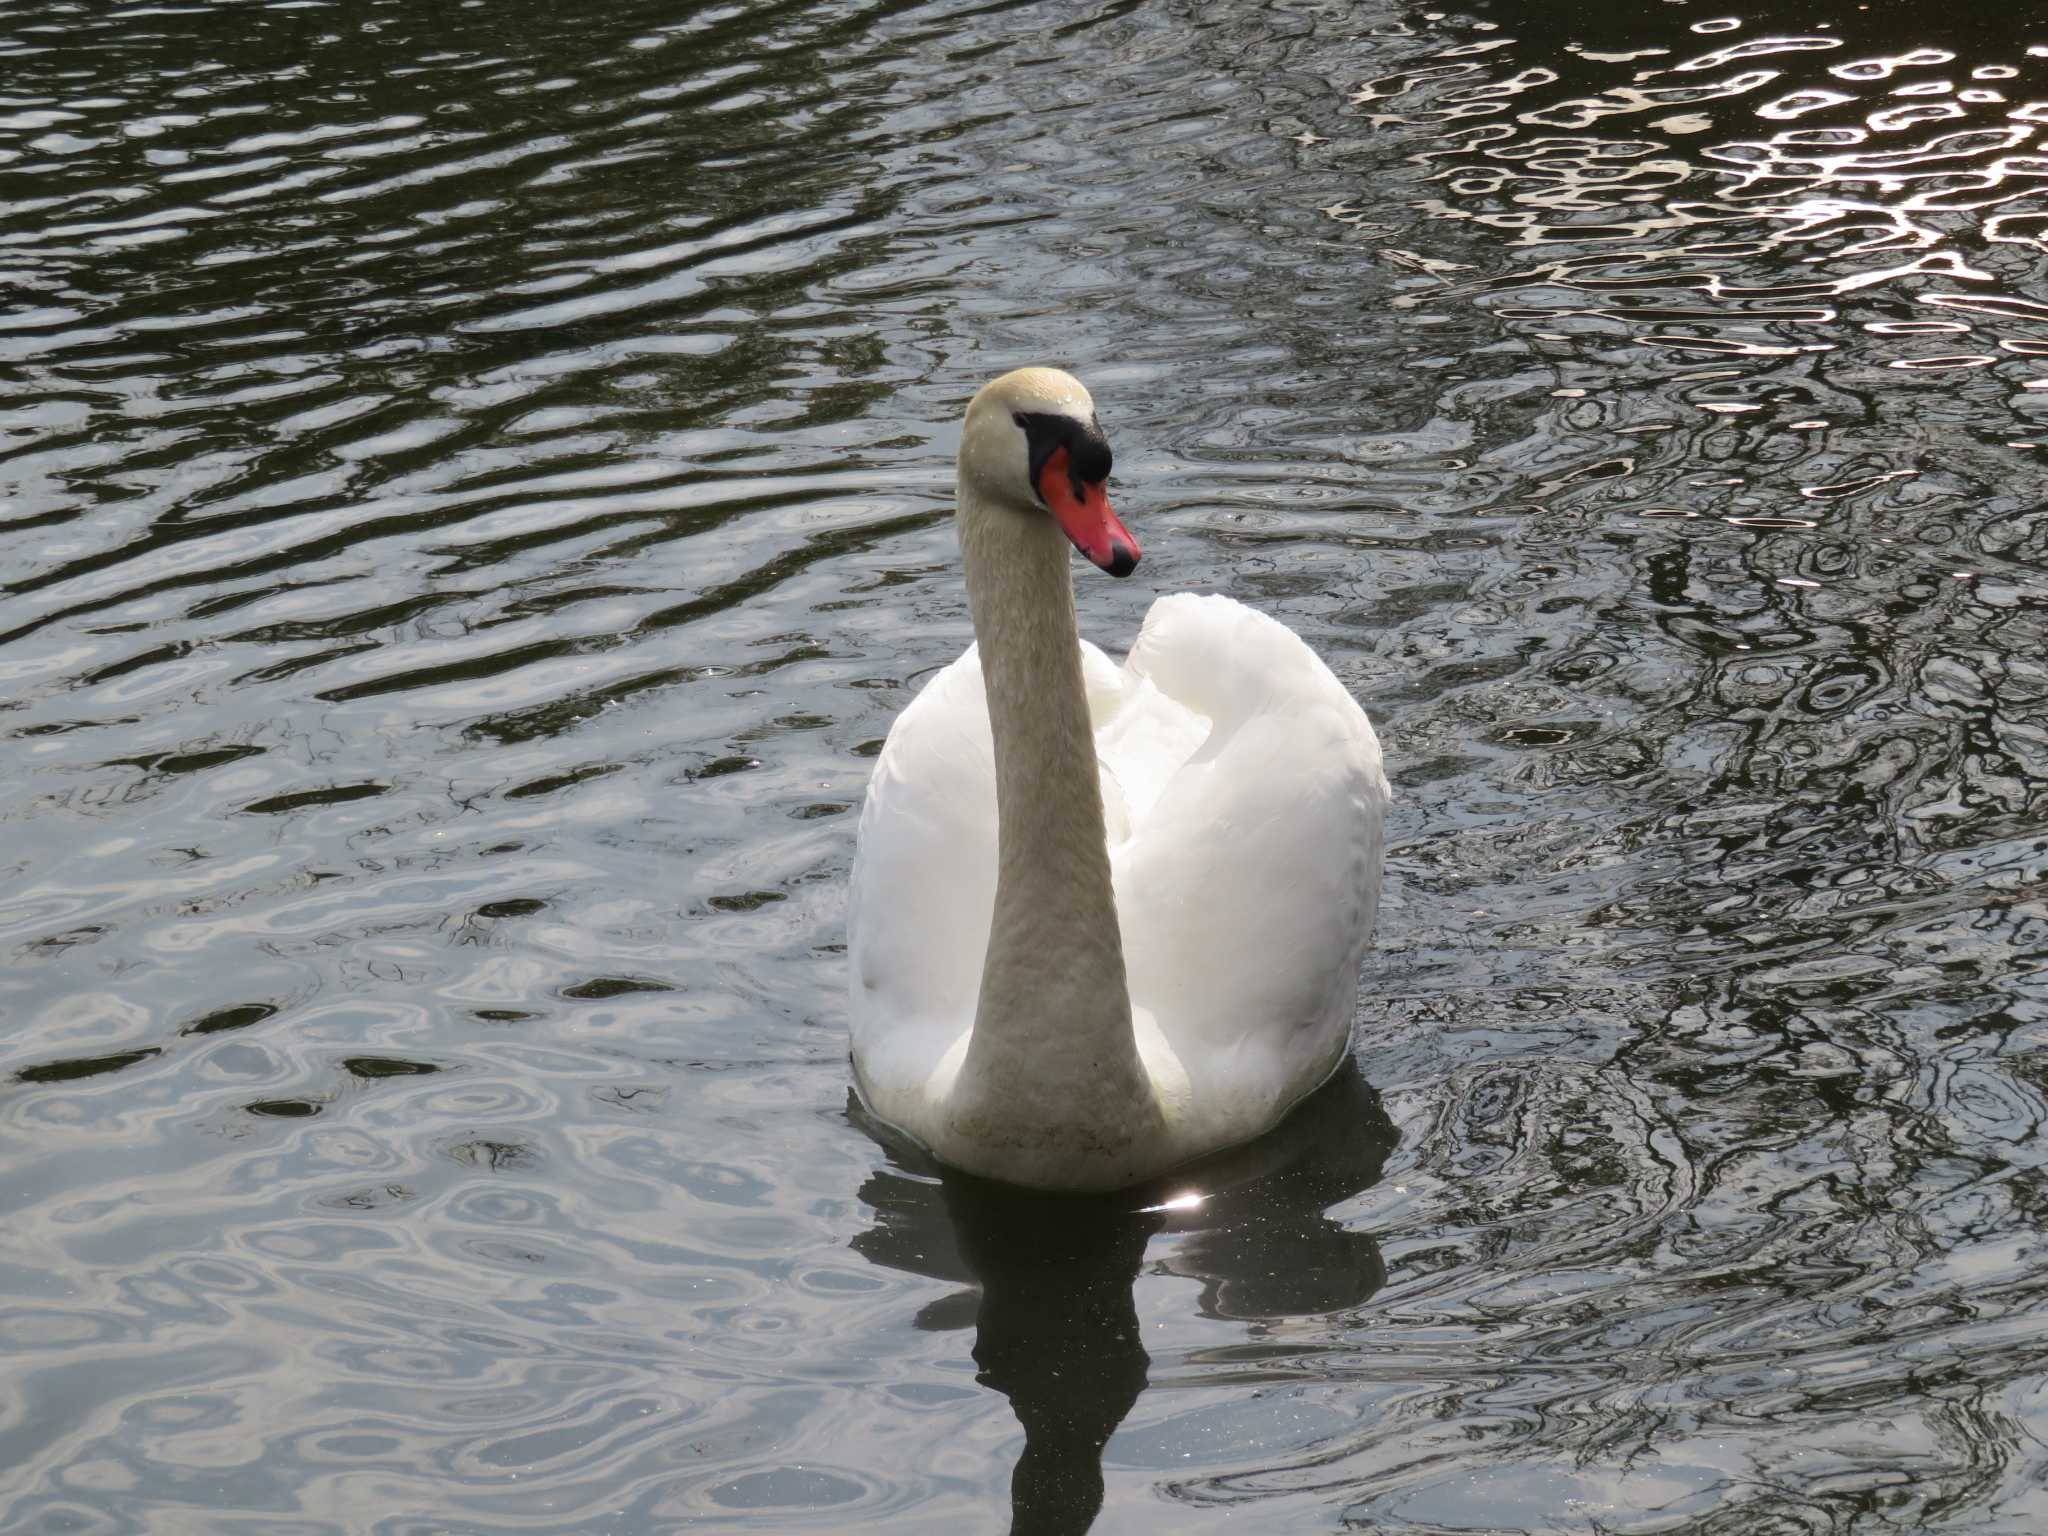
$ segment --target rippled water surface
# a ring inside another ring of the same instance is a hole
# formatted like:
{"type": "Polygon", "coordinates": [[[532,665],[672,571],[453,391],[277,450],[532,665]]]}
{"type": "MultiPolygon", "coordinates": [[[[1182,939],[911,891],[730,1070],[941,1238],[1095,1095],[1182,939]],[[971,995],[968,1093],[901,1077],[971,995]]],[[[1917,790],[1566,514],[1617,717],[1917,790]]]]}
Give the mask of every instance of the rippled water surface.
{"type": "Polygon", "coordinates": [[[2048,29],[2025,6],[1089,2],[5,4],[0,34],[0,1533],[657,1533],[689,1528],[1098,1531],[2025,1533],[2048,1529],[2048,624],[2048,29]],[[1286,1135],[1205,1176],[1206,1205],[1146,1211],[1004,1197],[878,1143],[849,1104],[841,999],[845,880],[865,773],[894,713],[970,633],[947,515],[957,412],[984,377],[1044,359],[1094,387],[1147,564],[1126,584],[1080,574],[1083,625],[1115,650],[1158,590],[1225,589],[1311,638],[1382,724],[1398,794],[1380,943],[1363,981],[1357,1063],[1286,1135]]]}

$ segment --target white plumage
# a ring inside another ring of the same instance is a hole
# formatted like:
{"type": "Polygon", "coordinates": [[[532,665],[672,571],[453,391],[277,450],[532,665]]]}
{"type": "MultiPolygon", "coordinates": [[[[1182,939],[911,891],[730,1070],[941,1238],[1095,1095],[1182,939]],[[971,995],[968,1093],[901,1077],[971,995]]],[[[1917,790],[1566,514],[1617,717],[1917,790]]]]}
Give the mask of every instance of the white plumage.
{"type": "Polygon", "coordinates": [[[1073,625],[1066,545],[1055,542],[1064,615],[1028,532],[1024,507],[972,508],[971,431],[962,451],[962,535],[976,591],[971,517],[993,518],[1009,544],[975,605],[979,644],[933,677],[896,721],[874,770],[860,824],[852,897],[851,1051],[869,1108],[949,1161],[995,1177],[1054,1187],[1119,1187],[1262,1133],[1333,1072],[1347,1053],[1359,968],[1377,910],[1386,786],[1378,743],[1364,713],[1310,648],[1281,623],[1221,595],[1159,598],[1122,666],[1076,640],[1088,740],[1066,742],[1067,752],[1092,755],[1101,829],[1090,832],[1085,792],[1026,805],[1053,770],[1013,762],[1017,814],[1054,828],[1106,853],[1113,912],[1089,911],[1087,879],[1061,881],[1054,836],[1015,845],[1003,910],[1045,930],[983,983],[999,899],[998,736],[1013,754],[1053,758],[1062,738],[1040,718],[1062,687],[1057,667],[1036,666],[1012,711],[1029,717],[1006,730],[993,726],[982,657],[1020,625],[1073,625]],[[1002,1032],[977,1049],[983,1070],[963,1073],[977,1031],[1002,1032]],[[1138,1076],[1116,1070],[1135,1048],[1138,1076]]]}

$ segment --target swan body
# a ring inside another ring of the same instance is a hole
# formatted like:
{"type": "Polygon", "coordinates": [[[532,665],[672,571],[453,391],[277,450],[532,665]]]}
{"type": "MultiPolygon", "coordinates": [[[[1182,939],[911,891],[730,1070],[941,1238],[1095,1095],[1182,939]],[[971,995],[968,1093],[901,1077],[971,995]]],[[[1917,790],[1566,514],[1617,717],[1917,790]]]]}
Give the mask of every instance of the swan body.
{"type": "Polygon", "coordinates": [[[1026,368],[987,385],[970,407],[961,447],[959,525],[977,644],[929,681],[894,723],[873,773],[860,823],[851,897],[851,1047],[859,1087],[870,1109],[951,1164],[990,1177],[1047,1188],[1120,1188],[1267,1131],[1346,1058],[1360,966],[1377,910],[1387,789],[1378,742],[1362,710],[1310,648],[1282,624],[1221,595],[1159,598],[1121,666],[1076,635],[1068,541],[1116,575],[1136,565],[1138,549],[1101,492],[1109,460],[1086,390],[1063,372],[1026,368]]]}

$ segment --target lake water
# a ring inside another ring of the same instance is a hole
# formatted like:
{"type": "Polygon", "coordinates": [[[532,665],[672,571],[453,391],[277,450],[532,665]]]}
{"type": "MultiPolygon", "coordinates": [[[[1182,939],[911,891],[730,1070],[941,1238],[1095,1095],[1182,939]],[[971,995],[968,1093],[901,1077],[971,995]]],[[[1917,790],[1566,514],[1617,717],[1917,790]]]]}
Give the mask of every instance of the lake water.
{"type": "Polygon", "coordinates": [[[2048,1524],[2048,24],[2008,5],[1107,2],[11,4],[0,17],[0,1536],[1002,1531],[1197,1532],[2038,1533],[2048,1524]],[[970,637],[949,515],[957,415],[980,381],[1029,360],[1069,365],[1094,389],[1146,564],[1128,583],[1078,571],[1085,631],[1120,651],[1156,592],[1221,589],[1283,618],[1319,648],[1380,724],[1397,793],[1380,938],[1362,983],[1356,1063],[1286,1134],[1198,1180],[1202,1203],[1043,1202],[947,1179],[872,1135],[849,1101],[842,998],[846,878],[864,777],[894,714],[970,637]]]}

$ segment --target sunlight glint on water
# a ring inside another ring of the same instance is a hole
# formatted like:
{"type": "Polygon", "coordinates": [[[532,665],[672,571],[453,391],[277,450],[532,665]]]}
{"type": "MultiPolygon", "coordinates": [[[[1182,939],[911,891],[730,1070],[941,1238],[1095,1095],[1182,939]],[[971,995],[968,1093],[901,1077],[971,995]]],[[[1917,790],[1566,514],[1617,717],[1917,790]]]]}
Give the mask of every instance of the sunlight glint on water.
{"type": "Polygon", "coordinates": [[[814,4],[573,9],[477,6],[0,7],[0,1356],[0,1533],[958,1530],[1203,1530],[2021,1533],[2048,1526],[2042,1122],[2048,1085],[2048,522],[2048,37],[2019,8],[1596,6],[814,4]],[[958,410],[985,377],[1028,360],[1071,366],[1096,394],[1146,565],[1131,583],[1079,580],[1087,633],[1120,650],[1157,591],[1223,589],[1299,629],[1374,713],[1397,785],[1387,909],[1362,992],[1358,1066],[1283,1139],[1133,1205],[1080,1211],[938,1178],[849,1113],[841,1002],[844,882],[865,773],[895,712],[970,635],[947,516],[958,410]]]}

